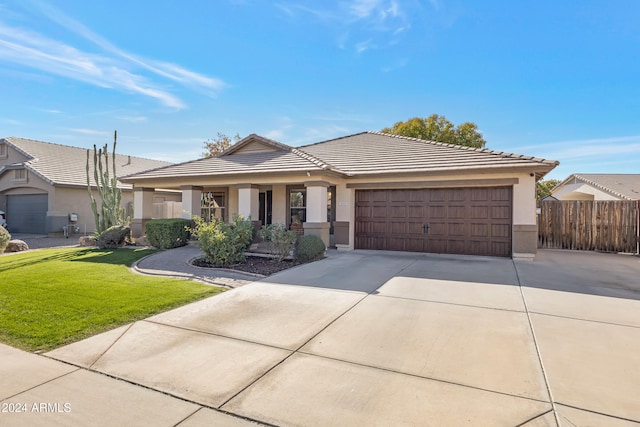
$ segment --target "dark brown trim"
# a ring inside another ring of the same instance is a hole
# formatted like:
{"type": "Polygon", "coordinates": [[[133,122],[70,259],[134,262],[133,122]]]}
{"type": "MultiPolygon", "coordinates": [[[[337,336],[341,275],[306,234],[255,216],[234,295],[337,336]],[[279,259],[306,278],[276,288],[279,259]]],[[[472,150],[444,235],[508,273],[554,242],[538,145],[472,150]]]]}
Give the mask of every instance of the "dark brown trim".
{"type": "Polygon", "coordinates": [[[202,186],[190,185],[184,185],[180,186],[180,188],[181,191],[190,190],[202,191],[203,189],[203,187],[202,186]]]}
{"type": "Polygon", "coordinates": [[[455,180],[429,181],[392,182],[347,183],[346,187],[352,189],[393,189],[448,188],[471,187],[491,187],[515,185],[519,183],[519,178],[498,178],[496,179],[477,179],[455,180]]]}

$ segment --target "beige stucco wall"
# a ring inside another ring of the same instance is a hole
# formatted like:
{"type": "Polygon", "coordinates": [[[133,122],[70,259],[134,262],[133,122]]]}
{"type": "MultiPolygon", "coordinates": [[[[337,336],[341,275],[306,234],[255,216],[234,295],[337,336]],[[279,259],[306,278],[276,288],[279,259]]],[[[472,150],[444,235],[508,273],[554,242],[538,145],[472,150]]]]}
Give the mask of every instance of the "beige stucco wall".
{"type": "Polygon", "coordinates": [[[272,185],[272,223],[277,224],[287,224],[287,212],[288,212],[286,199],[287,197],[286,190],[286,186],[282,184],[272,185]]]}
{"type": "Polygon", "coordinates": [[[582,183],[578,183],[576,184],[568,184],[554,191],[552,195],[559,200],[621,200],[614,196],[589,185],[582,183]]]}
{"type": "MultiPolygon", "coordinates": [[[[287,223],[286,186],[299,186],[303,188],[305,182],[321,180],[336,186],[336,222],[349,222],[349,244],[337,245],[343,249],[353,249],[355,230],[355,190],[348,185],[386,183],[401,184],[411,182],[419,182],[428,186],[428,182],[435,182],[439,185],[466,186],[475,184],[482,185],[505,185],[503,184],[490,184],[502,180],[510,180],[513,190],[513,245],[514,255],[530,257],[535,253],[537,245],[537,225],[535,191],[535,179],[531,170],[512,171],[503,172],[475,173],[462,173],[455,171],[434,175],[374,176],[362,178],[343,178],[320,172],[312,172],[310,176],[306,174],[273,176],[265,175],[248,178],[246,176],[240,179],[232,177],[215,180],[204,178],[195,182],[180,182],[181,186],[187,184],[205,186],[228,187],[228,201],[229,219],[238,211],[239,203],[237,186],[239,182],[271,187],[273,192],[273,215],[271,220],[275,223],[287,223]]],[[[177,182],[159,181],[156,186],[175,186],[177,182]]]]}

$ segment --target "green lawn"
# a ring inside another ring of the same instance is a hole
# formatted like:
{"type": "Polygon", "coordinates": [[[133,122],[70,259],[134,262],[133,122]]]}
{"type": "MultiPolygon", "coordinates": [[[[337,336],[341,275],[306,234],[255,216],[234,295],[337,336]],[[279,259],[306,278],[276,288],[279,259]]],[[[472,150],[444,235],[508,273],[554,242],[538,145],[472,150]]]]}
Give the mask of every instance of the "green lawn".
{"type": "Polygon", "coordinates": [[[223,289],[185,280],[144,276],[132,273],[129,269],[133,262],[155,251],[144,249],[126,249],[104,250],[80,248],[57,248],[0,256],[0,342],[29,351],[49,350],[87,337],[223,291],[223,289]]]}

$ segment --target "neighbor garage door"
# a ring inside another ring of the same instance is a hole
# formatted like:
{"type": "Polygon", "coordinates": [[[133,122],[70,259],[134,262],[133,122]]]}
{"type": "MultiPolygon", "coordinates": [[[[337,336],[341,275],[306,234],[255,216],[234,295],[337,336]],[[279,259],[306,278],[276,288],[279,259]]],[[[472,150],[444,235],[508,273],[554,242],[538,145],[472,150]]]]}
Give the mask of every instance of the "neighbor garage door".
{"type": "Polygon", "coordinates": [[[7,222],[10,232],[15,233],[27,233],[42,234],[46,233],[46,216],[48,208],[48,194],[38,194],[36,195],[9,195],[7,201],[7,222]]]}
{"type": "Polygon", "coordinates": [[[480,188],[460,188],[372,190],[356,190],[356,216],[355,245],[356,249],[370,249],[438,253],[498,256],[511,256],[512,202],[512,187],[484,187],[480,188]]]}

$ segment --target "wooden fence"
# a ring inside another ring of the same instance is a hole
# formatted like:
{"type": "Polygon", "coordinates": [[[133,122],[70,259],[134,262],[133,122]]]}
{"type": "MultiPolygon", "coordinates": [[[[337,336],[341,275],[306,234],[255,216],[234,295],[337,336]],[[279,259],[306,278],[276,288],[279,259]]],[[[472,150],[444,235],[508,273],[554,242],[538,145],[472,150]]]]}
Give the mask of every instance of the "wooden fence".
{"type": "Polygon", "coordinates": [[[638,253],[638,246],[640,242],[639,229],[639,223],[640,201],[567,201],[546,200],[537,202],[541,212],[538,216],[538,247],[545,248],[638,253]]]}

